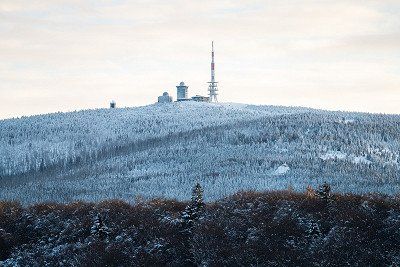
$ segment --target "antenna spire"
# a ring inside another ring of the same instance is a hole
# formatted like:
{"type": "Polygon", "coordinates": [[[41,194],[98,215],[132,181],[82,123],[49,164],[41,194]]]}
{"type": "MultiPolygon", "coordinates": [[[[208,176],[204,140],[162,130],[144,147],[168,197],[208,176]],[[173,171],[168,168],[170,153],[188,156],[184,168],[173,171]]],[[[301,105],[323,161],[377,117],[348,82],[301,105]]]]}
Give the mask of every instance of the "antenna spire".
{"type": "Polygon", "coordinates": [[[209,89],[208,87],[209,94],[209,98],[210,102],[218,102],[217,97],[218,93],[216,92],[218,91],[217,84],[218,82],[215,81],[215,71],[214,52],[214,45],[212,40],[212,45],[211,58],[212,56],[211,63],[211,81],[207,83],[209,83],[209,89]]]}

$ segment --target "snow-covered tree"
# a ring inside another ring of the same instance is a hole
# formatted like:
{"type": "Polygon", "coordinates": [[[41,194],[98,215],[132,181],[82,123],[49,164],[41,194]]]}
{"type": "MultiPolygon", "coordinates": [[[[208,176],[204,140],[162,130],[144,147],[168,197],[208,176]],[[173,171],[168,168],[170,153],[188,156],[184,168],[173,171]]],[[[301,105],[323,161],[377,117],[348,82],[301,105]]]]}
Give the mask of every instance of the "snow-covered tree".
{"type": "Polygon", "coordinates": [[[185,227],[185,229],[190,231],[194,224],[200,217],[204,207],[203,193],[203,189],[199,183],[197,183],[192,190],[192,195],[191,202],[186,207],[182,215],[182,220],[185,227]]]}
{"type": "Polygon", "coordinates": [[[324,184],[319,187],[318,192],[317,192],[320,199],[327,201],[331,200],[331,188],[329,184],[325,182],[324,184]]]}
{"type": "Polygon", "coordinates": [[[194,206],[194,210],[197,217],[197,219],[203,209],[205,204],[204,205],[203,194],[203,190],[200,184],[198,182],[193,189],[192,192],[192,197],[191,202],[192,200],[192,205],[194,206]]]}
{"type": "Polygon", "coordinates": [[[101,215],[99,214],[97,214],[94,220],[94,222],[91,228],[91,234],[92,236],[101,240],[105,240],[107,239],[110,232],[108,227],[105,224],[101,215]]]}
{"type": "Polygon", "coordinates": [[[362,193],[376,192],[393,195],[400,191],[400,146],[400,115],[386,115],[325,111],[301,108],[225,104],[192,103],[188,101],[177,103],[111,110],[91,110],[26,117],[0,121],[0,196],[5,200],[17,199],[28,205],[44,201],[65,202],[77,200],[95,201],[120,197],[130,202],[134,195],[142,195],[144,199],[162,197],[184,200],[190,199],[190,191],[186,189],[197,182],[208,188],[206,195],[208,200],[216,200],[243,190],[284,190],[287,184],[291,184],[295,190],[303,190],[309,183],[314,189],[323,182],[322,177],[328,177],[336,192],[362,193]],[[25,187],[27,181],[31,186],[25,187]]]}
{"type": "Polygon", "coordinates": [[[321,235],[321,231],[318,223],[316,222],[310,222],[309,227],[307,231],[307,237],[312,238],[313,238],[317,237],[321,235]]]}

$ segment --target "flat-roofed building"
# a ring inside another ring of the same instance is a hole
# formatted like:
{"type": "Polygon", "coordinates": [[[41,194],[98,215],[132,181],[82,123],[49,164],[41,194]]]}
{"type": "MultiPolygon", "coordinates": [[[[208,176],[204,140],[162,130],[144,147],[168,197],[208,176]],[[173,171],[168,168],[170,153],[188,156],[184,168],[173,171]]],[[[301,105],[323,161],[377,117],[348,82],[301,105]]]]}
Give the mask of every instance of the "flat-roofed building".
{"type": "Polygon", "coordinates": [[[192,96],[191,98],[193,101],[202,102],[208,102],[210,101],[210,97],[198,95],[194,95],[196,96],[192,96]]]}

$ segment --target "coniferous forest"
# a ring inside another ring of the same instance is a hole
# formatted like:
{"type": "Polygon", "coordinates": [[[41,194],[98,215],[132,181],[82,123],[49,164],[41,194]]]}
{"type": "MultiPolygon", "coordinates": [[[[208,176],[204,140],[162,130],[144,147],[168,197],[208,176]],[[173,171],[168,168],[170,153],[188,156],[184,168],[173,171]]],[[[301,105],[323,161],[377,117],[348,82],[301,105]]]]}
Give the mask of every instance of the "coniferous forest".
{"type": "Polygon", "coordinates": [[[392,195],[400,191],[400,115],[390,115],[324,111],[305,108],[248,105],[242,104],[178,102],[131,108],[91,110],[43,115],[0,121],[0,195],[2,200],[20,200],[24,205],[44,202],[101,201],[107,199],[121,199],[133,204],[135,197],[152,198],[169,198],[184,201],[189,199],[192,185],[198,181],[208,189],[204,192],[206,201],[217,200],[243,190],[284,190],[290,186],[297,191],[304,191],[308,185],[315,187],[328,180],[335,192],[360,194],[376,192],[392,195]]]}
{"type": "Polygon", "coordinates": [[[200,0],[99,0],[0,0],[0,267],[193,267],[271,267],[400,267],[400,0],[200,0]]]}
{"type": "Polygon", "coordinates": [[[191,202],[158,199],[147,201],[136,200],[134,206],[120,200],[112,200],[96,203],[77,202],[66,204],[43,203],[25,207],[16,202],[0,202],[0,266],[7,266],[398,266],[400,262],[400,201],[397,197],[348,195],[332,194],[328,183],[315,190],[309,187],[305,193],[297,193],[291,190],[270,192],[242,192],[214,202],[203,203],[203,190],[199,184],[193,188],[191,202]]]}
{"type": "Polygon", "coordinates": [[[301,108],[224,104],[192,103],[187,102],[108,110],[95,110],[34,116],[0,121],[0,266],[400,266],[400,175],[400,116],[326,111],[301,108]]]}

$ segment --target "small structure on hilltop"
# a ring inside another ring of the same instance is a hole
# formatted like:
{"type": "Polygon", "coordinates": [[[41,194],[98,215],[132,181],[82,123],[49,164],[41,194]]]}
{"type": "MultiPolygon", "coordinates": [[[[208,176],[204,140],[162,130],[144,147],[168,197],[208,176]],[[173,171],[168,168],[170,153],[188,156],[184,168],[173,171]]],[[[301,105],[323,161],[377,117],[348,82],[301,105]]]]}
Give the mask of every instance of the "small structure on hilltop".
{"type": "MultiPolygon", "coordinates": [[[[211,81],[209,82],[209,86],[208,90],[210,95],[206,96],[197,95],[190,97],[188,97],[188,87],[183,81],[179,83],[180,84],[176,86],[177,90],[177,97],[176,101],[178,102],[185,101],[208,102],[218,102],[217,100],[218,90],[217,86],[218,82],[215,81],[215,73],[214,50],[214,46],[212,41],[211,60],[211,81]]],[[[164,92],[163,95],[158,97],[158,103],[165,103],[172,102],[172,98],[169,96],[167,92],[164,92]]]]}
{"type": "Polygon", "coordinates": [[[196,96],[192,96],[191,98],[193,101],[202,102],[208,102],[210,101],[210,97],[198,95],[194,95],[196,96]]]}
{"type": "Polygon", "coordinates": [[[116,108],[116,103],[113,99],[110,103],[110,107],[111,109],[116,108]]]}
{"type": "Polygon", "coordinates": [[[158,103],[167,103],[172,102],[172,98],[173,97],[169,96],[168,92],[164,92],[163,95],[158,97],[158,103]]]}
{"type": "MultiPolygon", "coordinates": [[[[188,97],[188,86],[182,81],[176,86],[177,90],[177,102],[187,101],[206,102],[210,102],[210,97],[206,96],[197,95],[190,97],[188,97]]],[[[164,92],[163,95],[158,97],[158,103],[163,103],[172,102],[172,97],[169,96],[167,92],[164,92]]]]}
{"type": "Polygon", "coordinates": [[[214,47],[213,42],[212,40],[212,45],[211,58],[212,56],[211,63],[211,79],[209,83],[209,89],[208,87],[209,95],[209,101],[212,102],[218,102],[217,96],[218,94],[218,86],[217,88],[218,82],[215,81],[215,71],[214,52],[214,47]]]}
{"type": "Polygon", "coordinates": [[[188,97],[188,86],[182,81],[177,87],[176,85],[177,91],[177,101],[185,101],[189,100],[188,97]]]}

